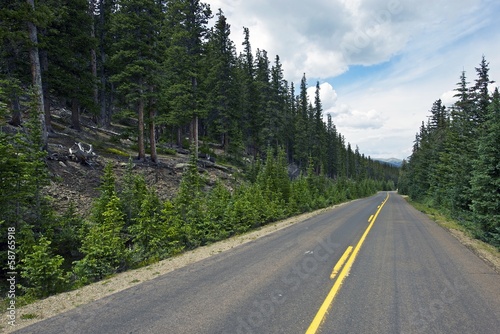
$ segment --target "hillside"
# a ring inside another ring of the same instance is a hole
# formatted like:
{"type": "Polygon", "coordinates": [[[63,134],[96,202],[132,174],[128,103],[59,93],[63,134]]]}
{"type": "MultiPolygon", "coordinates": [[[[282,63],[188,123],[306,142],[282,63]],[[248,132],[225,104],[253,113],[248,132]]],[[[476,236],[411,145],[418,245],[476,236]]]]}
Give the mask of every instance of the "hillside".
{"type": "MultiPolygon", "coordinates": [[[[43,190],[53,199],[52,204],[61,212],[68,208],[71,202],[75,204],[78,212],[84,216],[89,214],[93,200],[99,196],[99,189],[104,167],[110,163],[119,182],[122,178],[131,162],[134,172],[144,176],[147,185],[155,188],[161,200],[173,199],[178,190],[181,179],[189,161],[189,150],[177,148],[172,146],[167,150],[158,149],[159,163],[141,162],[135,159],[137,154],[134,150],[133,141],[129,139],[119,139],[123,134],[134,130],[130,126],[112,123],[110,127],[103,129],[96,126],[88,117],[82,116],[82,131],[76,131],[70,128],[69,120],[72,113],[63,107],[52,112],[52,125],[55,130],[49,137],[47,165],[51,176],[50,185],[43,190]],[[71,148],[76,149],[76,143],[83,143],[86,148],[91,144],[96,156],[88,163],[82,163],[76,160],[70,153],[71,148]]],[[[210,188],[219,180],[223,181],[229,186],[242,182],[235,175],[241,174],[241,170],[233,166],[224,166],[199,158],[199,170],[206,180],[206,187],[210,188]]]]}

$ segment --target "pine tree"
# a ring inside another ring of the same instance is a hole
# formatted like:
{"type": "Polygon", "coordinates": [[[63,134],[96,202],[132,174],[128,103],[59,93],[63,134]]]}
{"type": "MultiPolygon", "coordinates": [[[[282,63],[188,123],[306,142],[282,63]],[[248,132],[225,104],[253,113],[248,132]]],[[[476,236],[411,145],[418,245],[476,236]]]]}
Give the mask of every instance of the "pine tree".
{"type": "Polygon", "coordinates": [[[125,222],[121,207],[120,199],[114,194],[112,194],[102,214],[103,222],[92,222],[83,240],[81,249],[80,250],[84,256],[82,260],[75,262],[74,270],[81,283],[84,284],[98,280],[115,273],[126,268],[128,261],[129,254],[125,246],[125,242],[121,235],[122,230],[125,222]]]}
{"type": "Polygon", "coordinates": [[[295,139],[295,146],[294,159],[302,169],[307,165],[307,160],[310,153],[310,134],[311,136],[310,128],[308,110],[309,112],[308,104],[307,87],[307,83],[305,73],[301,79],[300,92],[298,98],[297,109],[295,123],[296,130],[295,139]]]}
{"type": "MultiPolygon", "coordinates": [[[[489,79],[489,64],[486,60],[484,54],[483,56],[480,65],[476,68],[477,78],[473,87],[472,87],[470,92],[472,100],[474,104],[474,109],[473,120],[475,124],[479,126],[485,122],[488,111],[487,109],[491,100],[488,85],[495,82],[489,79]]],[[[478,132],[481,130],[477,128],[478,132]]]]}
{"type": "Polygon", "coordinates": [[[271,95],[270,70],[270,62],[266,51],[264,50],[257,49],[255,60],[255,78],[254,82],[255,92],[255,108],[250,119],[250,127],[252,128],[253,138],[253,144],[258,152],[264,153],[265,147],[276,143],[273,143],[275,134],[273,131],[273,125],[275,116],[271,109],[272,99],[271,95]]]}
{"type": "Polygon", "coordinates": [[[99,198],[96,199],[93,204],[92,211],[90,219],[96,224],[100,224],[104,220],[104,216],[103,216],[109,202],[113,196],[116,196],[116,178],[113,171],[112,164],[109,163],[105,166],[103,174],[101,178],[101,184],[99,188],[100,194],[99,198]]]}
{"type": "MultiPolygon", "coordinates": [[[[161,9],[156,0],[123,0],[113,15],[111,25],[111,33],[116,37],[110,61],[114,72],[110,80],[117,84],[117,90],[123,97],[124,106],[136,110],[138,122],[138,160],[145,160],[146,156],[145,149],[145,113],[149,110],[150,131],[154,133],[155,106],[151,102],[158,98],[159,93],[158,86],[158,77],[160,73],[161,44],[159,40],[162,16],[161,9]]],[[[151,135],[151,160],[156,161],[155,140],[154,135],[151,135]]]]}
{"type": "Polygon", "coordinates": [[[326,152],[325,148],[326,144],[326,131],[325,124],[323,120],[323,110],[322,103],[320,97],[320,85],[318,80],[316,86],[314,102],[314,119],[313,121],[314,127],[312,148],[315,159],[315,169],[317,174],[325,172],[325,168],[326,152]]]}
{"type": "Polygon", "coordinates": [[[134,249],[139,255],[142,260],[150,260],[148,259],[158,260],[164,257],[168,248],[168,243],[167,226],[166,222],[161,219],[161,213],[162,207],[158,198],[158,197],[153,189],[148,191],[141,204],[140,210],[134,220],[135,224],[130,226],[129,230],[134,244],[134,249]]]}
{"type": "Polygon", "coordinates": [[[64,261],[63,257],[59,255],[54,255],[50,247],[51,242],[43,235],[32,248],[28,254],[21,260],[22,265],[21,276],[25,281],[23,288],[26,294],[32,297],[46,297],[57,292],[61,292],[69,281],[68,276],[61,267],[64,261]]]}
{"type": "Polygon", "coordinates": [[[0,8],[0,39],[0,75],[1,85],[3,89],[8,107],[11,111],[11,115],[4,115],[10,118],[9,123],[14,126],[21,126],[22,122],[21,115],[21,107],[20,96],[22,93],[21,87],[31,84],[30,69],[27,65],[30,61],[27,50],[30,44],[28,40],[26,25],[26,18],[30,13],[25,2],[10,0],[5,0],[0,8]]]}
{"type": "Polygon", "coordinates": [[[119,192],[119,196],[124,206],[123,211],[125,214],[125,226],[127,227],[133,224],[133,222],[140,212],[142,203],[146,196],[148,191],[145,179],[142,175],[134,173],[134,164],[130,159],[126,169],[126,170],[121,183],[122,183],[121,191],[119,192]]]}
{"type": "Polygon", "coordinates": [[[479,225],[484,233],[486,239],[492,239],[497,246],[500,246],[500,145],[500,95],[497,87],[493,95],[492,103],[488,106],[484,124],[485,130],[480,137],[477,158],[474,162],[471,183],[471,187],[472,203],[471,208],[473,212],[475,222],[479,225]]]}
{"type": "Polygon", "coordinates": [[[475,154],[474,116],[474,105],[471,97],[465,72],[463,71],[455,89],[456,93],[455,95],[458,99],[451,111],[451,120],[444,151],[441,158],[443,173],[449,181],[445,181],[443,185],[447,190],[447,205],[449,209],[455,216],[459,216],[462,212],[468,211],[470,203],[469,197],[470,181],[470,172],[475,154]]]}
{"type": "Polygon", "coordinates": [[[288,143],[288,137],[287,133],[292,129],[286,126],[291,123],[289,116],[288,95],[288,84],[284,77],[283,68],[279,56],[276,56],[274,64],[271,69],[271,88],[269,105],[268,122],[271,136],[268,140],[269,145],[272,145],[276,150],[280,147],[285,147],[288,143]]]}
{"type": "Polygon", "coordinates": [[[259,151],[258,144],[258,140],[260,128],[256,128],[257,122],[253,119],[256,115],[253,114],[257,112],[258,104],[257,89],[255,83],[255,65],[250,40],[250,33],[248,28],[244,26],[244,40],[242,44],[244,48],[242,53],[238,56],[238,79],[241,86],[241,98],[240,105],[242,117],[242,126],[244,130],[243,134],[246,139],[245,143],[248,151],[253,155],[254,159],[258,157],[259,151]]]}
{"type": "Polygon", "coordinates": [[[338,157],[337,132],[336,128],[333,123],[331,114],[327,114],[327,128],[326,151],[326,173],[329,177],[334,178],[338,175],[338,157]]]}
{"type": "Polygon", "coordinates": [[[205,69],[207,71],[205,80],[203,80],[203,88],[207,93],[207,104],[208,114],[206,122],[209,134],[221,143],[227,153],[235,153],[241,150],[240,144],[237,139],[238,125],[241,121],[241,116],[238,112],[237,107],[237,102],[239,98],[239,94],[236,83],[236,75],[235,71],[236,63],[236,53],[234,44],[230,39],[230,26],[221,10],[219,9],[217,22],[210,32],[209,39],[207,45],[207,53],[205,69]]]}
{"type": "MultiPolygon", "coordinates": [[[[51,91],[71,102],[71,127],[77,130],[81,130],[80,119],[81,108],[95,115],[98,108],[93,99],[93,92],[96,82],[91,71],[91,55],[90,50],[96,47],[96,39],[91,36],[92,19],[88,13],[89,0],[77,0],[69,2],[58,0],[49,0],[48,4],[52,11],[53,18],[40,38],[43,43],[44,84],[44,90],[47,95],[51,91]]],[[[50,103],[47,98],[46,103],[50,103]]]]}
{"type": "MultiPolygon", "coordinates": [[[[40,134],[41,149],[46,149],[47,145],[48,136],[44,113],[44,102],[41,71],[38,41],[38,30],[36,25],[32,20],[28,20],[28,25],[29,39],[31,43],[29,52],[30,58],[31,68],[33,87],[35,92],[34,95],[38,111],[40,128],[41,129],[40,134]]],[[[31,18],[37,17],[35,16],[36,10],[34,0],[26,0],[31,10],[31,18]]]]}
{"type": "Polygon", "coordinates": [[[202,70],[202,56],[206,53],[204,44],[208,34],[207,22],[212,16],[210,6],[198,0],[175,0],[167,2],[166,13],[166,27],[165,31],[168,43],[165,55],[164,66],[169,83],[165,91],[170,110],[169,123],[180,127],[190,122],[190,136],[193,147],[197,154],[198,144],[199,118],[206,116],[203,97],[199,89],[202,80],[201,76],[202,70]]]}
{"type": "Polygon", "coordinates": [[[203,224],[204,219],[203,216],[203,205],[202,180],[198,171],[197,158],[195,154],[195,150],[192,148],[188,167],[182,178],[178,193],[173,203],[175,207],[176,214],[183,223],[183,230],[185,238],[184,244],[185,244],[187,248],[193,248],[199,246],[201,241],[198,237],[199,229],[199,224],[203,224]]]}

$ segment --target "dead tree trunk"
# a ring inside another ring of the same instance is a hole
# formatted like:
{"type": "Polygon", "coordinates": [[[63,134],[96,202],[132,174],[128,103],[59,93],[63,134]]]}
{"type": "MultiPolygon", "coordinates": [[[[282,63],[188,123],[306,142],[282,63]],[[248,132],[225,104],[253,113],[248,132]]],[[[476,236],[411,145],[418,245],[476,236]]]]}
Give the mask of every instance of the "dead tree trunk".
{"type": "Polygon", "coordinates": [[[111,117],[110,112],[107,107],[108,103],[107,88],[106,89],[107,83],[105,65],[106,61],[105,38],[105,14],[104,1],[99,1],[99,40],[100,62],[100,74],[99,72],[100,80],[100,123],[101,127],[108,128],[111,122],[111,117]]]}
{"type": "MultiPolygon", "coordinates": [[[[91,62],[91,69],[93,80],[93,101],[96,108],[99,104],[98,98],[99,96],[99,92],[97,82],[98,82],[97,67],[97,55],[95,47],[90,50],[91,62]]],[[[91,26],[91,30],[90,34],[92,39],[95,39],[95,22],[94,18],[95,4],[95,0],[91,0],[89,3],[89,15],[92,21],[91,26]]],[[[97,116],[98,115],[94,114],[94,120],[97,124],[97,116]]]]}
{"type": "MultiPolygon", "coordinates": [[[[48,137],[47,132],[44,113],[44,102],[42,84],[41,70],[38,47],[37,27],[31,20],[28,24],[28,29],[31,45],[29,53],[30,55],[31,68],[34,90],[35,88],[36,99],[39,119],[41,127],[41,141],[42,149],[46,151],[47,145],[47,141],[48,137]]],[[[27,0],[28,5],[30,6],[31,10],[35,11],[34,0],[27,0]]]]}
{"type": "MultiPolygon", "coordinates": [[[[49,86],[47,80],[43,80],[42,85],[43,94],[44,98],[44,114],[47,132],[54,132],[51,123],[50,105],[49,94],[49,86]]],[[[45,49],[40,51],[41,61],[41,66],[42,76],[48,73],[49,66],[48,59],[48,53],[45,49]]]]}
{"type": "Polygon", "coordinates": [[[144,132],[144,99],[142,96],[139,98],[138,107],[138,160],[143,161],[145,160],[145,153],[144,132]]]}
{"type": "Polygon", "coordinates": [[[75,98],[73,98],[72,101],[72,118],[71,116],[72,122],[72,128],[78,131],[81,131],[80,116],[80,108],[78,100],[75,98]]]}
{"type": "Polygon", "coordinates": [[[10,125],[18,127],[22,125],[21,111],[19,99],[19,97],[16,93],[12,93],[11,96],[11,102],[12,116],[10,121],[9,122],[10,125]]]}
{"type": "Polygon", "coordinates": [[[154,108],[151,108],[149,112],[149,128],[150,144],[151,156],[151,160],[156,163],[158,159],[157,156],[156,142],[155,117],[156,112],[155,114],[154,108]]]}

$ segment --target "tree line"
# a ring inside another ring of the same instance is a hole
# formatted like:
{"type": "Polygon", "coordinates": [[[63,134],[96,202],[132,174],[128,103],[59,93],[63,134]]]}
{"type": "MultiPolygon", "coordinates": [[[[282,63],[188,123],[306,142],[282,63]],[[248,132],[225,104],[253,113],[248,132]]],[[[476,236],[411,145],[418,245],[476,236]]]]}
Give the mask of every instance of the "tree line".
{"type": "Polygon", "coordinates": [[[439,99],[433,103],[428,121],[422,124],[414,142],[412,155],[403,164],[398,185],[400,192],[409,195],[414,199],[428,204],[444,211],[472,230],[475,236],[500,247],[500,96],[497,86],[492,94],[488,88],[494,83],[489,77],[489,65],[484,56],[476,70],[476,78],[471,85],[467,80],[465,71],[463,71],[455,89],[457,101],[448,109],[439,99]]]}
{"type": "Polygon", "coordinates": [[[137,126],[132,136],[137,145],[137,159],[157,161],[157,145],[168,143],[186,146],[185,137],[197,150],[199,139],[220,144],[231,158],[239,159],[246,154],[255,158],[265,156],[268,147],[285,149],[288,162],[297,164],[302,171],[306,170],[311,155],[315,172],[334,177],[356,177],[366,165],[374,163],[351,146],[337,130],[330,116],[324,121],[318,81],[314,97],[308,97],[306,74],[297,88],[285,79],[279,55],[271,60],[265,50],[252,51],[249,28],[243,28],[243,51],[237,54],[229,23],[220,8],[214,18],[209,5],[197,0],[53,0],[27,1],[5,0],[0,11],[0,34],[2,46],[0,53],[0,74],[11,112],[10,124],[18,126],[22,123],[21,111],[22,87],[34,85],[39,101],[42,146],[47,140],[47,133],[52,132],[51,113],[55,104],[63,104],[71,110],[71,127],[81,130],[81,113],[89,114],[98,126],[107,127],[111,121],[130,117],[136,120],[137,126]],[[29,34],[25,23],[30,22],[29,34]]]}
{"type": "MultiPolygon", "coordinates": [[[[4,0],[0,12],[0,117],[11,125],[0,130],[0,231],[4,236],[9,228],[15,227],[19,293],[31,298],[37,298],[99,280],[120,271],[139,266],[240,233],[275,220],[384,190],[396,189],[399,169],[375,161],[353,148],[337,130],[330,114],[324,123],[319,82],[312,100],[307,93],[307,80],[304,73],[296,95],[294,84],[285,80],[279,56],[271,63],[265,50],[252,51],[249,30],[244,27],[244,49],[238,56],[230,35],[230,26],[221,10],[217,12],[214,27],[207,26],[213,17],[209,5],[195,0],[30,0],[24,1],[4,0]],[[65,212],[56,212],[42,190],[51,180],[46,164],[48,134],[52,131],[51,112],[57,102],[71,109],[71,127],[81,131],[80,116],[87,113],[101,127],[109,126],[112,120],[133,119],[137,125],[134,132],[138,160],[157,161],[156,145],[172,143],[191,146],[191,164],[183,178],[177,195],[169,201],[160,201],[155,189],[129,168],[123,180],[117,181],[110,166],[106,166],[97,198],[88,217],[80,217],[73,205],[65,212]],[[219,142],[229,160],[242,164],[243,157],[252,157],[242,185],[230,192],[222,183],[205,192],[205,180],[198,172],[196,165],[199,137],[204,143],[219,142]],[[297,166],[299,173],[293,180],[289,177],[288,166],[297,166]]],[[[1,243],[0,254],[2,266],[8,263],[7,244],[1,243]]]]}

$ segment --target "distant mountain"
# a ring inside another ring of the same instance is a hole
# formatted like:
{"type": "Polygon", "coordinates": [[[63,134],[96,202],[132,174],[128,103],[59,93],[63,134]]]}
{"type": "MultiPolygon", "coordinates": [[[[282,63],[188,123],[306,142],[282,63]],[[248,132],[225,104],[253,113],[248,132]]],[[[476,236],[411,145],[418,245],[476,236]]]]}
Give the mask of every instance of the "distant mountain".
{"type": "Polygon", "coordinates": [[[401,167],[403,162],[401,159],[393,158],[383,159],[385,158],[374,158],[373,160],[386,163],[397,167],[401,167]]]}

